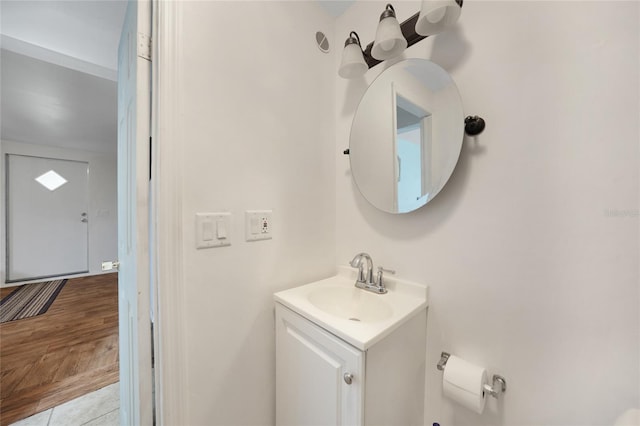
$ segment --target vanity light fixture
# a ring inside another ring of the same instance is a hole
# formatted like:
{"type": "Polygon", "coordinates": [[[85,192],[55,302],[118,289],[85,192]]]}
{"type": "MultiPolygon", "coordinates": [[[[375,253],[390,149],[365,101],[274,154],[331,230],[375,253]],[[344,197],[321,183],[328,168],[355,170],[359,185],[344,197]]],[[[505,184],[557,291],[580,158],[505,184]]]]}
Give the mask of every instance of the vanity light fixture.
{"type": "Polygon", "coordinates": [[[415,26],[415,29],[418,34],[426,36],[437,34],[456,23],[461,13],[461,2],[459,3],[454,0],[422,0],[420,14],[415,26]]]}
{"type": "Polygon", "coordinates": [[[395,10],[391,4],[387,4],[380,18],[376,33],[376,35],[371,54],[375,59],[384,60],[392,58],[403,52],[407,46],[407,42],[401,30],[400,25],[396,18],[395,10]]]}
{"type": "Polygon", "coordinates": [[[394,7],[388,3],[380,18],[375,41],[368,44],[363,50],[356,34],[353,30],[345,43],[342,63],[339,70],[339,75],[344,78],[355,78],[365,73],[367,69],[361,66],[353,67],[358,72],[351,72],[352,68],[348,67],[343,71],[343,66],[357,63],[352,61],[358,55],[353,46],[357,44],[367,66],[371,68],[387,59],[400,54],[405,48],[413,45],[430,35],[436,34],[457,21],[463,4],[463,0],[423,0],[420,12],[416,13],[399,25],[401,36],[394,32],[392,37],[391,24],[396,20],[394,7]],[[349,45],[350,53],[346,52],[349,45]],[[421,20],[426,23],[419,23],[421,20]]]}
{"type": "Polygon", "coordinates": [[[342,61],[338,73],[341,77],[349,79],[361,76],[368,70],[368,66],[364,59],[362,50],[359,38],[356,32],[352,31],[345,42],[345,46],[342,53],[342,61]]]}

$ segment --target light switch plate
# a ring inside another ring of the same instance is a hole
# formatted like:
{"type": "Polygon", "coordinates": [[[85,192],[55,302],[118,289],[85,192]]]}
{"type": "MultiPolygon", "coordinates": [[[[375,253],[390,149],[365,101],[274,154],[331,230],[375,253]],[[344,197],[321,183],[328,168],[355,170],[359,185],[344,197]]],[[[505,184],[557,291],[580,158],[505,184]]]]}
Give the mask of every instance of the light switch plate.
{"type": "Polygon", "coordinates": [[[252,241],[272,239],[273,231],[272,210],[249,210],[245,212],[245,237],[246,241],[252,241]]]}
{"type": "Polygon", "coordinates": [[[231,245],[231,213],[227,212],[218,212],[214,213],[196,213],[196,249],[227,246],[231,245]]]}

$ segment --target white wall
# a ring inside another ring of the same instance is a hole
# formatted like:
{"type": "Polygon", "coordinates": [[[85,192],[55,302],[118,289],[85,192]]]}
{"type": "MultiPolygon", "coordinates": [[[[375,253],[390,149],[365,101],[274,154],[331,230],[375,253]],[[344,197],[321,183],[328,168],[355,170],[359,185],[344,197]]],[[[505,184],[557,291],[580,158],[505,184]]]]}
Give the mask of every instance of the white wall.
{"type": "MultiPolygon", "coordinates": [[[[365,249],[377,264],[396,269],[400,277],[429,283],[431,304],[428,314],[426,424],[454,425],[608,425],[626,408],[640,405],[640,326],[638,258],[639,80],[639,3],[631,2],[523,2],[501,2],[465,1],[459,25],[452,31],[426,40],[411,48],[405,56],[429,58],[449,71],[458,85],[467,113],[485,117],[488,127],[478,138],[466,138],[460,160],[448,185],[430,204],[414,213],[396,216],[377,211],[362,198],[349,177],[349,159],[339,153],[347,146],[352,115],[365,88],[386,65],[376,66],[362,80],[348,81],[338,78],[336,58],[336,166],[337,258],[343,260],[365,249]],[[479,416],[441,397],[441,373],[434,368],[443,349],[505,376],[510,387],[499,404],[490,401],[484,414],[479,416]]],[[[336,36],[343,39],[354,29],[365,43],[373,40],[376,22],[386,2],[358,2],[336,21],[336,36]]],[[[419,10],[419,1],[395,3],[400,21],[419,10]]]]}
{"type": "MultiPolygon", "coordinates": [[[[5,176],[5,154],[17,154],[62,159],[84,161],[89,163],[89,240],[88,244],[89,256],[89,274],[96,274],[101,273],[101,261],[113,260],[117,259],[117,162],[115,153],[100,153],[9,141],[2,141],[1,149],[2,157],[0,174],[3,183],[5,176]]],[[[2,234],[0,243],[2,263],[0,281],[0,286],[4,286],[6,265],[4,260],[6,251],[5,226],[5,185],[1,184],[0,197],[2,201],[2,234]]]]}
{"type": "Polygon", "coordinates": [[[272,293],[331,275],[335,270],[334,57],[321,52],[315,44],[315,31],[321,30],[330,35],[333,31],[333,22],[316,2],[182,2],[182,59],[180,63],[180,91],[182,99],[179,127],[184,130],[179,142],[183,147],[184,169],[183,183],[185,317],[188,396],[188,425],[248,425],[271,424],[275,421],[275,343],[272,293]],[[233,223],[230,247],[195,250],[195,212],[230,211],[233,223]],[[244,211],[249,209],[273,209],[273,240],[258,242],[244,242],[244,211]]]}

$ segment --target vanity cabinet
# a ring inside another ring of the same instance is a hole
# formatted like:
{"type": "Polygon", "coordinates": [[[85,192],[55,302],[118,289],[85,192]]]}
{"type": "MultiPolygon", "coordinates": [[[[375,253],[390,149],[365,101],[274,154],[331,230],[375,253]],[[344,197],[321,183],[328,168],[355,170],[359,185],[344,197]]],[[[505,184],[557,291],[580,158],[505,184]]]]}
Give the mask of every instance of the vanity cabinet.
{"type": "Polygon", "coordinates": [[[360,350],[316,324],[279,303],[275,303],[276,335],[276,424],[280,426],[324,425],[396,425],[400,426],[423,425],[424,415],[424,392],[426,337],[426,308],[418,312],[383,339],[364,350],[360,350]]]}
{"type": "Polygon", "coordinates": [[[362,403],[365,354],[290,310],[276,303],[276,424],[281,425],[362,425],[363,407],[362,403]],[[351,375],[351,379],[345,381],[345,375],[351,375]]]}

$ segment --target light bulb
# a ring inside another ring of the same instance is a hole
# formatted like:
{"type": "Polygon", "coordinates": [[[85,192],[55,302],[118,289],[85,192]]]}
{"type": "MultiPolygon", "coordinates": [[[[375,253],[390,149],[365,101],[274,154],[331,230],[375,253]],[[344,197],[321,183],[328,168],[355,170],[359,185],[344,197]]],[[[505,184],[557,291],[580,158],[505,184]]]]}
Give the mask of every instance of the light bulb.
{"type": "Polygon", "coordinates": [[[395,40],[385,40],[380,42],[380,46],[383,50],[388,51],[392,50],[395,45],[395,40]]]}
{"type": "Polygon", "coordinates": [[[437,9],[426,15],[426,19],[430,22],[433,23],[437,23],[442,20],[445,15],[446,11],[446,7],[442,7],[442,8],[437,9]]]}

